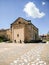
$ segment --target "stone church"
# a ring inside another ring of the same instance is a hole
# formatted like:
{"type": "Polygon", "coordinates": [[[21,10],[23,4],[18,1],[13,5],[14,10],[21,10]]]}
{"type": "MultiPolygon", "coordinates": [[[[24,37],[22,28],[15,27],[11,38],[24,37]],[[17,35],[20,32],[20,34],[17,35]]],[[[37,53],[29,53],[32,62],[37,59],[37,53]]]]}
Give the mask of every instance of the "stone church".
{"type": "Polygon", "coordinates": [[[8,39],[13,42],[19,43],[20,42],[28,42],[32,40],[38,40],[38,28],[31,23],[31,20],[26,20],[23,18],[20,17],[17,19],[11,24],[10,29],[4,30],[0,30],[0,36],[4,36],[8,39]]]}

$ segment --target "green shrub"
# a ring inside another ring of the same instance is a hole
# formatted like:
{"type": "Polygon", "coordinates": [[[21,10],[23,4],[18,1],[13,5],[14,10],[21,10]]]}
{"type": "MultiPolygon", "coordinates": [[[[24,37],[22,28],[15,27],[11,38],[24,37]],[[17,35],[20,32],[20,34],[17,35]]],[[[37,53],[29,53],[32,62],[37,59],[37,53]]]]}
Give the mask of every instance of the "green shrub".
{"type": "Polygon", "coordinates": [[[0,42],[3,42],[3,40],[4,39],[0,38],[0,42]]]}

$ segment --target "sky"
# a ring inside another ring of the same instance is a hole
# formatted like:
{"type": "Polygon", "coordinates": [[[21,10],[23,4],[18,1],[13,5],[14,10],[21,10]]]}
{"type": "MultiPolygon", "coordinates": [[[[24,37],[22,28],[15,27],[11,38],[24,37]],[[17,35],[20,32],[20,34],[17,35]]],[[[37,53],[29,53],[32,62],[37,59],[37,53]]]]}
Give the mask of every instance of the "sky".
{"type": "Polygon", "coordinates": [[[49,30],[49,0],[0,0],[0,29],[6,29],[10,28],[10,24],[14,22],[18,17],[21,17],[27,20],[31,20],[32,24],[33,24],[39,29],[39,33],[40,35],[44,34],[48,34],[47,33],[49,30]]]}

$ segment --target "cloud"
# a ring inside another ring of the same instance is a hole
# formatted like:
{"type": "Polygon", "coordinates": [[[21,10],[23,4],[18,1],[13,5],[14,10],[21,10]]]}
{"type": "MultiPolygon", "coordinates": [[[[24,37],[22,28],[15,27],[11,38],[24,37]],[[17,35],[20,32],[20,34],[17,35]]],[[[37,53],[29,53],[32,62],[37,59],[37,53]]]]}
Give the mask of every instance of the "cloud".
{"type": "Polygon", "coordinates": [[[42,5],[45,5],[47,3],[43,2],[42,1],[42,5]]]}
{"type": "Polygon", "coordinates": [[[25,6],[23,10],[27,15],[28,16],[34,18],[41,18],[46,15],[45,14],[44,12],[40,12],[39,10],[33,2],[28,2],[25,6]]]}

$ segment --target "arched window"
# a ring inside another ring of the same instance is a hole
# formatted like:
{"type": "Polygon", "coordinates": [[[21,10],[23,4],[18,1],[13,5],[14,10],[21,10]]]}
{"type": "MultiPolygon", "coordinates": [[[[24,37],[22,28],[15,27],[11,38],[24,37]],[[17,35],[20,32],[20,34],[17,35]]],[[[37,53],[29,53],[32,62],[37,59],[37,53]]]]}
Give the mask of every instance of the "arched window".
{"type": "Polygon", "coordinates": [[[19,34],[17,34],[17,37],[19,37],[19,34]]]}

